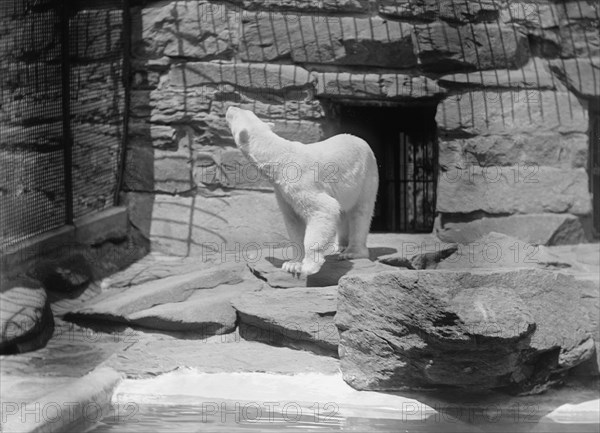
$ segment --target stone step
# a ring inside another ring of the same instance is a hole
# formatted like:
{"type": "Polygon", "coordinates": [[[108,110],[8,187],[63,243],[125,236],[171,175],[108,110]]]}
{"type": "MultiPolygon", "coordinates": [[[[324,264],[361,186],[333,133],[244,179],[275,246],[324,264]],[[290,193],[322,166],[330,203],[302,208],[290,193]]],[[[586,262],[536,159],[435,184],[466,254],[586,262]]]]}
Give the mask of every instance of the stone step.
{"type": "Polygon", "coordinates": [[[212,331],[218,333],[231,331],[235,326],[235,315],[229,303],[230,298],[244,291],[259,290],[262,286],[262,282],[253,280],[242,284],[245,265],[238,263],[229,263],[195,271],[153,280],[132,286],[123,291],[117,289],[107,290],[90,302],[72,310],[65,315],[65,319],[70,320],[103,321],[148,327],[168,331],[212,331]]]}
{"type": "Polygon", "coordinates": [[[333,320],[337,309],[337,286],[314,288],[290,288],[286,290],[273,290],[244,294],[240,298],[233,300],[233,305],[239,315],[239,333],[245,339],[264,342],[269,344],[307,350],[320,354],[337,357],[337,349],[339,341],[339,335],[333,320]]]}
{"type": "Polygon", "coordinates": [[[341,277],[345,275],[352,275],[360,273],[376,273],[395,269],[395,267],[367,259],[339,260],[337,255],[331,255],[326,257],[325,263],[319,272],[308,277],[295,275],[289,273],[280,269],[283,263],[294,256],[286,256],[286,249],[282,250],[274,250],[273,257],[265,257],[247,264],[255,276],[267,282],[271,287],[278,288],[307,287],[323,287],[337,285],[341,277]]]}

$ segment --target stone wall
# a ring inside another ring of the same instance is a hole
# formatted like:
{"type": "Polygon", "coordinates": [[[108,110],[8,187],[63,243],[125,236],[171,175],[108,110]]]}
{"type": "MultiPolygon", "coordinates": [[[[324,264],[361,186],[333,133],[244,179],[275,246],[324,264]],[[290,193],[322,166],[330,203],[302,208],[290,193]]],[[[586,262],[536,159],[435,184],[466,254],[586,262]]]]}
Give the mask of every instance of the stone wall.
{"type": "Polygon", "coordinates": [[[335,103],[387,105],[437,105],[439,164],[436,231],[446,241],[468,241],[484,232],[495,231],[546,244],[582,241],[592,208],[588,185],[588,112],[591,104],[598,104],[600,75],[597,68],[600,52],[598,7],[592,2],[470,0],[330,0],[190,1],[139,2],[132,10],[133,22],[132,48],[133,78],[130,129],[125,187],[134,223],[153,239],[155,248],[183,254],[200,254],[205,245],[234,245],[238,242],[284,242],[287,236],[269,185],[253,177],[242,154],[235,147],[223,117],[229,104],[253,110],[258,116],[275,124],[275,133],[308,143],[338,132],[335,103]]]}
{"type": "MultiPolygon", "coordinates": [[[[0,206],[2,226],[0,247],[22,238],[63,225],[65,220],[65,192],[63,148],[62,36],[60,2],[49,0],[30,2],[22,0],[3,0],[0,10],[0,168],[0,206]]],[[[121,1],[74,1],[69,18],[70,106],[70,121],[73,140],[73,215],[77,218],[112,206],[117,180],[118,159],[121,145],[124,114],[124,90],[122,82],[123,50],[122,37],[123,23],[121,1]]]]}

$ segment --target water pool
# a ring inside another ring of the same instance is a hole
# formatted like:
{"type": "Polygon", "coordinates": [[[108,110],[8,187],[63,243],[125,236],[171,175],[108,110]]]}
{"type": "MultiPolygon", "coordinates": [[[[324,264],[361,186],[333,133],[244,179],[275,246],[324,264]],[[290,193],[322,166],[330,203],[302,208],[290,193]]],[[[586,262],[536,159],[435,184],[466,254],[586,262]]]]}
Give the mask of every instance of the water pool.
{"type": "Polygon", "coordinates": [[[301,374],[291,376],[259,373],[206,374],[189,369],[165,374],[155,378],[123,381],[114,392],[110,411],[90,429],[93,433],[190,432],[249,432],[296,431],[335,432],[339,431],[370,432],[596,432],[600,430],[598,390],[569,390],[526,398],[480,398],[473,396],[463,399],[426,395],[410,396],[353,390],[343,380],[341,375],[301,374]]]}
{"type": "Polygon", "coordinates": [[[221,413],[203,409],[197,405],[146,405],[137,407],[135,414],[126,408],[127,415],[112,413],[90,430],[94,433],[124,433],[171,432],[182,433],[205,432],[244,432],[251,433],[280,431],[287,432],[336,432],[340,431],[361,432],[429,432],[433,433],[450,432],[516,432],[572,433],[599,432],[599,425],[592,423],[561,423],[547,419],[539,420],[533,423],[523,419],[519,420],[516,414],[509,415],[493,422],[475,419],[470,422],[443,416],[431,415],[422,419],[402,419],[332,416],[316,416],[309,407],[307,412],[300,415],[272,411],[267,414],[263,411],[261,415],[256,411],[229,410],[225,416],[221,413]]]}

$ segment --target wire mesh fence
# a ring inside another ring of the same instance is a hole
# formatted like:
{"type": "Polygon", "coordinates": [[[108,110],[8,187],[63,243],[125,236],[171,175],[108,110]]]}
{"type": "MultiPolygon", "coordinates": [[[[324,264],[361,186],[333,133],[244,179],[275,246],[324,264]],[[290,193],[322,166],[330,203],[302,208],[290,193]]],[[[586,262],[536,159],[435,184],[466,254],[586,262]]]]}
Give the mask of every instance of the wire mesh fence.
{"type": "Polygon", "coordinates": [[[0,3],[0,94],[1,100],[0,123],[0,216],[2,231],[0,239],[0,247],[13,244],[25,238],[64,225],[66,216],[65,199],[65,188],[62,91],[63,73],[61,62],[61,11],[54,1],[25,2],[13,0],[0,3]]]}
{"type": "Polygon", "coordinates": [[[122,80],[123,56],[123,5],[119,2],[89,2],[46,0],[2,0],[0,7],[0,248],[11,246],[33,236],[70,223],[77,218],[113,205],[115,192],[124,118],[124,88],[122,80]]]}

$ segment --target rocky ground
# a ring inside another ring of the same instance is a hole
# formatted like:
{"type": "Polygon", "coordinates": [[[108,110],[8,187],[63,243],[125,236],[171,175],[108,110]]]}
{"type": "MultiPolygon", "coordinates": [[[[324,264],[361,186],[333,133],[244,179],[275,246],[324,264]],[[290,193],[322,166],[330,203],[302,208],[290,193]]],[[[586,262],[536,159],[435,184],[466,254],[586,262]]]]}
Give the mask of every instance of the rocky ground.
{"type": "MultiPolygon", "coordinates": [[[[28,402],[71,383],[97,367],[109,367],[135,380],[187,368],[206,373],[338,374],[341,366],[345,381],[359,389],[399,392],[403,389],[457,386],[479,391],[501,387],[510,392],[536,394],[558,384],[592,383],[598,375],[598,334],[600,245],[594,244],[548,247],[527,244],[506,236],[493,233],[469,245],[444,244],[430,235],[370,235],[371,260],[339,261],[332,255],[320,273],[305,279],[290,275],[278,269],[286,254],[285,250],[261,251],[254,257],[225,256],[226,260],[173,257],[152,253],[123,270],[69,292],[48,290],[47,299],[54,317],[54,333],[44,348],[0,357],[3,402],[28,402]]],[[[30,308],[36,313],[30,329],[40,325],[49,312],[33,302],[30,308]]]]}

